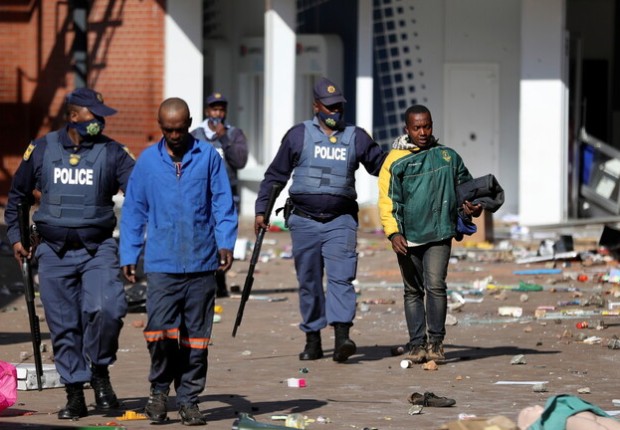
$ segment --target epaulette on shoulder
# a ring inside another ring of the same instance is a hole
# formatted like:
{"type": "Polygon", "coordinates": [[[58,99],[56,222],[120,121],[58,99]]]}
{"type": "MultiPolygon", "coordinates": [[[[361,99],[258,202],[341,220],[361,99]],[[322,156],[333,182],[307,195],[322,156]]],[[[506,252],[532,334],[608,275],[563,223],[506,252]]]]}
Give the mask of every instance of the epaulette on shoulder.
{"type": "Polygon", "coordinates": [[[36,146],[34,143],[34,141],[31,141],[24,153],[23,155],[23,159],[24,161],[28,161],[30,157],[36,146]]]}
{"type": "Polygon", "coordinates": [[[134,155],[129,149],[127,146],[123,145],[121,145],[122,149],[135,161],[136,159],[134,155]]]}

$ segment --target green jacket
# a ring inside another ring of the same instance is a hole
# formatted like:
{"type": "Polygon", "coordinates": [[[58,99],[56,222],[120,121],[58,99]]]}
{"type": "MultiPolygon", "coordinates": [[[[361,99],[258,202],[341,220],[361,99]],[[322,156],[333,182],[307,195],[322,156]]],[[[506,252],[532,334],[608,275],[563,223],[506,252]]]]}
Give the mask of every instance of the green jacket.
{"type": "Polygon", "coordinates": [[[379,178],[380,195],[379,206],[385,233],[388,237],[395,233],[402,233],[408,241],[417,245],[444,240],[456,236],[457,206],[456,185],[473,179],[458,153],[450,148],[437,144],[429,149],[416,151],[400,150],[392,150],[386,159],[379,178]]]}

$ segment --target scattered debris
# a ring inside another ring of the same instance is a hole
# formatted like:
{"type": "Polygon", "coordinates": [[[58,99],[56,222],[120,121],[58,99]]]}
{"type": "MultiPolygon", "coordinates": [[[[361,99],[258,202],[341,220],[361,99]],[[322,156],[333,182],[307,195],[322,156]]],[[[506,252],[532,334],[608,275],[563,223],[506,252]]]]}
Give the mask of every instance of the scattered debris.
{"type": "Polygon", "coordinates": [[[122,416],[118,417],[116,418],[121,421],[132,420],[146,420],[147,418],[145,414],[129,410],[131,411],[126,411],[122,416]]]}
{"type": "Polygon", "coordinates": [[[287,381],[287,386],[293,388],[302,388],[307,386],[307,383],[305,378],[288,378],[287,381]]]}
{"type": "Polygon", "coordinates": [[[543,383],[538,383],[533,385],[532,387],[532,391],[535,392],[546,392],[548,391],[546,382],[541,382],[543,383]]]}
{"type": "Polygon", "coordinates": [[[523,308],[514,306],[503,306],[498,308],[498,314],[501,316],[508,316],[515,317],[517,318],[522,316],[523,312],[523,308]]]}
{"type": "Polygon", "coordinates": [[[458,320],[457,319],[454,315],[450,314],[447,314],[446,316],[445,325],[448,326],[454,326],[458,324],[458,320]]]}
{"type": "Polygon", "coordinates": [[[400,361],[400,367],[404,369],[410,368],[413,366],[413,362],[411,360],[407,359],[404,359],[400,361]]]}
{"type": "Polygon", "coordinates": [[[422,405],[413,405],[409,408],[408,413],[410,415],[415,415],[420,414],[422,413],[423,407],[422,405]]]}
{"type": "Polygon", "coordinates": [[[439,367],[434,360],[432,360],[423,364],[422,367],[423,370],[435,371],[438,370],[439,367]]]}

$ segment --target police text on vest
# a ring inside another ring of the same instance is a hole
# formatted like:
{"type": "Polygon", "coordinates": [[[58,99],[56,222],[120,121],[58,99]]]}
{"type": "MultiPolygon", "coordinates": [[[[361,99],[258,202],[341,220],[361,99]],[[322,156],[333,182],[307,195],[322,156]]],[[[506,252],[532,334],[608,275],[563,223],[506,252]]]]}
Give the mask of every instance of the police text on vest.
{"type": "Polygon", "coordinates": [[[346,160],[347,154],[347,148],[338,148],[319,146],[315,147],[314,157],[317,158],[332,160],[346,160]]]}
{"type": "Polygon", "coordinates": [[[58,168],[54,168],[54,183],[70,184],[87,185],[93,185],[93,169],[78,169],[60,168],[56,167],[58,168]]]}

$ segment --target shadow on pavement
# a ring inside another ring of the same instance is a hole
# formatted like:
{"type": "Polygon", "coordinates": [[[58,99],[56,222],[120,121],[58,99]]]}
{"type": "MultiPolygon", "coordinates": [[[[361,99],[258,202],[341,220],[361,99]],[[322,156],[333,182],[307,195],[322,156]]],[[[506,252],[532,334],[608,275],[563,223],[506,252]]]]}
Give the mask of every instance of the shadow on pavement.
{"type": "Polygon", "coordinates": [[[262,414],[276,413],[279,415],[283,414],[283,410],[287,413],[299,413],[304,414],[327,404],[325,400],[307,399],[293,399],[289,401],[259,402],[250,402],[243,397],[236,394],[219,394],[217,395],[200,396],[200,402],[220,402],[227,403],[229,406],[218,407],[209,409],[207,415],[208,422],[232,420],[238,418],[239,413],[262,414]]]}
{"type": "Polygon", "coordinates": [[[511,357],[519,354],[530,355],[553,354],[557,354],[562,351],[550,350],[545,351],[519,347],[515,346],[498,346],[486,348],[482,347],[474,347],[463,345],[445,344],[444,346],[445,350],[459,348],[459,351],[445,351],[446,361],[449,362],[463,360],[473,360],[499,356],[509,356],[511,357]]]}

